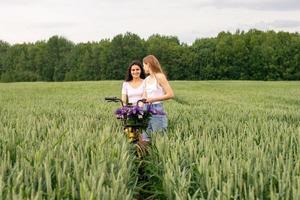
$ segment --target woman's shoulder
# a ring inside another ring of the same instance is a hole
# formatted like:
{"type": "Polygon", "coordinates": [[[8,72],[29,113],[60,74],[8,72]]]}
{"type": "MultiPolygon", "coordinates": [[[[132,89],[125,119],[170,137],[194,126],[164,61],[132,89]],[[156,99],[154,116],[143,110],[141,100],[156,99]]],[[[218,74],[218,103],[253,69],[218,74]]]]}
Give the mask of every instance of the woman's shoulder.
{"type": "Polygon", "coordinates": [[[166,77],[164,73],[158,72],[160,73],[156,73],[155,75],[157,78],[166,77]]]}
{"type": "Polygon", "coordinates": [[[164,73],[157,73],[156,72],[155,77],[159,82],[162,81],[166,80],[166,77],[164,73]]]}
{"type": "Polygon", "coordinates": [[[128,82],[126,81],[124,81],[122,85],[123,87],[127,87],[128,86],[128,82]]]}

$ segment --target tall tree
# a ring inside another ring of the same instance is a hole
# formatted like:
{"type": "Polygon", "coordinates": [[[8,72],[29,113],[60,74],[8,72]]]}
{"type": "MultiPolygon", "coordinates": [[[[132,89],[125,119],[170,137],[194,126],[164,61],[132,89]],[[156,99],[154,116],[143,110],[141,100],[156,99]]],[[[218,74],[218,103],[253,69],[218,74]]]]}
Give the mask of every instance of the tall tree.
{"type": "Polygon", "coordinates": [[[147,50],[147,54],[154,54],[160,61],[163,68],[167,74],[168,78],[173,79],[175,75],[174,74],[173,70],[177,68],[178,68],[178,63],[175,61],[178,59],[178,55],[180,44],[179,40],[177,37],[173,36],[164,36],[157,34],[150,36],[146,42],[147,50]]]}
{"type": "Polygon", "coordinates": [[[53,36],[48,40],[46,48],[47,56],[47,63],[44,68],[43,71],[43,78],[44,76],[47,81],[60,81],[64,80],[65,75],[67,67],[66,65],[67,61],[67,58],[72,49],[74,45],[72,42],[63,37],[55,36],[53,36]]]}
{"type": "Polygon", "coordinates": [[[0,78],[3,72],[4,73],[7,67],[5,66],[4,61],[8,50],[10,46],[9,43],[8,43],[4,41],[0,40],[0,78]]]}
{"type": "Polygon", "coordinates": [[[191,48],[193,53],[194,53],[194,57],[192,61],[192,66],[194,67],[190,69],[191,73],[190,78],[194,80],[196,80],[215,79],[216,73],[215,71],[214,73],[215,65],[215,55],[217,40],[215,39],[210,39],[206,38],[208,39],[198,39],[192,44],[191,48]]]}
{"type": "Polygon", "coordinates": [[[129,64],[132,60],[141,60],[146,53],[143,40],[137,35],[132,33],[127,32],[125,35],[120,34],[114,37],[111,42],[111,46],[109,54],[109,68],[111,69],[109,75],[108,73],[108,78],[111,79],[123,79],[125,78],[126,70],[129,64]]]}

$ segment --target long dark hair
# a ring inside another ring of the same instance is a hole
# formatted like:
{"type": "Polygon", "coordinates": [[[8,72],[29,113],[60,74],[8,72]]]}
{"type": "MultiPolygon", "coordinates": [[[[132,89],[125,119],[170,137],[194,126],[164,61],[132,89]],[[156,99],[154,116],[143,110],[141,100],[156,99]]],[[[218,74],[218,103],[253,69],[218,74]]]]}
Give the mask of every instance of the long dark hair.
{"type": "Polygon", "coordinates": [[[126,76],[125,81],[128,81],[126,82],[133,80],[133,78],[131,74],[131,69],[133,65],[136,65],[140,67],[141,72],[140,77],[141,79],[145,79],[146,75],[145,77],[145,73],[141,62],[137,60],[135,60],[131,62],[128,68],[126,76]]]}

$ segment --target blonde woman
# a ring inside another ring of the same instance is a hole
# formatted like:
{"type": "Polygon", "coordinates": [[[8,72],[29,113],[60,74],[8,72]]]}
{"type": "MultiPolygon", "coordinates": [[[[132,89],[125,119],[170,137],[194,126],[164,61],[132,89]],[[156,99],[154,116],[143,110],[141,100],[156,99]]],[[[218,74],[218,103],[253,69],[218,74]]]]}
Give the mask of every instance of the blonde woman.
{"type": "MultiPolygon", "coordinates": [[[[153,55],[147,55],[143,60],[143,66],[146,74],[150,74],[145,80],[145,90],[143,96],[148,104],[152,108],[161,112],[164,112],[163,101],[173,98],[174,94],[172,89],[165,75],[157,58],[153,55]]],[[[158,114],[160,115],[153,115],[150,120],[146,132],[143,133],[143,141],[149,141],[150,139],[151,133],[158,131],[166,131],[168,125],[167,116],[158,114]]]]}

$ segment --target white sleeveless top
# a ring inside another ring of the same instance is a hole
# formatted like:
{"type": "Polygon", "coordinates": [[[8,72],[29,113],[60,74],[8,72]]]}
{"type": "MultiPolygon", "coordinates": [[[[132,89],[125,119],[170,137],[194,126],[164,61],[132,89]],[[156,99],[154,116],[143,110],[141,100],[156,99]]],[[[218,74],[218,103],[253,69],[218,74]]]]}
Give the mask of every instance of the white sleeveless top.
{"type": "Polygon", "coordinates": [[[145,87],[145,81],[143,80],[140,86],[136,88],[132,87],[129,83],[130,82],[123,82],[122,90],[122,94],[125,95],[127,95],[128,99],[128,103],[135,104],[136,104],[138,100],[142,99],[142,97],[145,87]]]}
{"type": "MultiPolygon", "coordinates": [[[[165,94],[163,89],[158,83],[155,77],[154,83],[150,84],[146,81],[151,77],[149,75],[145,80],[145,86],[146,84],[145,88],[147,97],[152,98],[160,97],[164,95],[165,94]]],[[[154,104],[162,103],[159,101],[157,102],[152,103],[154,104]]]]}

